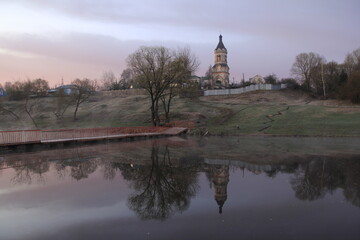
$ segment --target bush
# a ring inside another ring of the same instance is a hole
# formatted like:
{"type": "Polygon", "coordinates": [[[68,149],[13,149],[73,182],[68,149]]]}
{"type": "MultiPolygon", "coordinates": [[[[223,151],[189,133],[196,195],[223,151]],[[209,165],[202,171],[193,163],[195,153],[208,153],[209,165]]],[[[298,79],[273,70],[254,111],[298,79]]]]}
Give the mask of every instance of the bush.
{"type": "Polygon", "coordinates": [[[342,92],[341,96],[344,98],[349,99],[354,103],[360,103],[360,72],[353,72],[349,77],[347,82],[346,83],[346,84],[342,90],[342,92]]]}
{"type": "Polygon", "coordinates": [[[26,96],[24,91],[26,83],[24,82],[16,81],[16,82],[12,84],[13,83],[7,82],[5,85],[5,89],[9,100],[15,100],[13,101],[24,99],[26,96]]]}

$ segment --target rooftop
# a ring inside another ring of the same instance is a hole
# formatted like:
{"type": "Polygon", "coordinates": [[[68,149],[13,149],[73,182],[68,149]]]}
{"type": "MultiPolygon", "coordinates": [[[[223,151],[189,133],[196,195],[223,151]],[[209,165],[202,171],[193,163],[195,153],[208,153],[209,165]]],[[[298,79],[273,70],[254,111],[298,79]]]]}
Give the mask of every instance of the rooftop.
{"type": "Polygon", "coordinates": [[[226,49],[222,41],[222,35],[219,35],[219,42],[215,50],[220,49],[226,49]]]}

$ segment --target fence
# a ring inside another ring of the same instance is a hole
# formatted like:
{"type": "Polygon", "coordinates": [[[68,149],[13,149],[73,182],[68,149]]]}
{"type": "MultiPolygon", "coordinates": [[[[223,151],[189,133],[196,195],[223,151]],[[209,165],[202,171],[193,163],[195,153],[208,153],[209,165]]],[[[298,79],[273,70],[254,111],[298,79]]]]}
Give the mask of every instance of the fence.
{"type": "Polygon", "coordinates": [[[99,138],[104,137],[104,138],[124,134],[137,134],[156,133],[160,133],[164,131],[169,128],[163,127],[119,127],[115,128],[97,128],[75,129],[44,130],[35,130],[13,131],[0,131],[0,146],[34,143],[48,142],[55,141],[69,141],[83,139],[99,138]]]}
{"type": "Polygon", "coordinates": [[[98,92],[99,95],[104,96],[112,97],[125,96],[134,96],[143,95],[147,95],[147,94],[146,90],[142,89],[127,89],[123,90],[119,90],[105,91],[98,92]]]}
{"type": "Polygon", "coordinates": [[[287,85],[285,84],[280,84],[276,85],[272,84],[259,84],[255,85],[252,85],[240,88],[230,89],[224,89],[212,90],[208,90],[204,91],[204,96],[212,96],[223,95],[240,94],[252,91],[261,90],[278,90],[282,89],[287,88],[287,85]]]}
{"type": "Polygon", "coordinates": [[[26,130],[22,131],[1,131],[0,134],[0,145],[11,145],[17,143],[36,143],[41,141],[41,131],[39,130],[26,130]]]}

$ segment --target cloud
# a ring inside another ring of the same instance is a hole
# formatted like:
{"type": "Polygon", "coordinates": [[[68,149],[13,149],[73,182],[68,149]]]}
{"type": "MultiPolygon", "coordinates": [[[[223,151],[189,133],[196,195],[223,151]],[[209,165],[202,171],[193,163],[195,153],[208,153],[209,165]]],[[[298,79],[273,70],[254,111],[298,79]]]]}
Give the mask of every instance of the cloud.
{"type": "Polygon", "coordinates": [[[334,32],[334,28],[338,31],[346,31],[355,22],[360,21],[360,17],[355,10],[360,8],[360,2],[353,0],[343,2],[335,1],[293,1],[285,2],[281,0],[265,1],[237,1],[233,0],[224,2],[213,0],[202,1],[184,0],[165,1],[161,0],[153,0],[150,4],[140,0],[126,1],[112,0],[102,1],[80,0],[75,1],[69,0],[13,0],[12,2],[38,10],[55,12],[75,18],[89,21],[104,22],[116,24],[121,24],[155,26],[166,26],[175,28],[184,27],[203,32],[217,32],[221,31],[245,35],[266,36],[282,38],[288,32],[287,36],[301,37],[305,34],[328,32],[334,32]]]}
{"type": "Polygon", "coordinates": [[[198,74],[202,75],[213,61],[213,51],[217,43],[219,33],[224,34],[224,42],[229,51],[229,63],[231,70],[231,78],[241,79],[243,71],[249,77],[258,74],[264,75],[274,73],[286,78],[296,55],[302,52],[317,52],[329,60],[342,61],[346,53],[359,47],[360,34],[355,23],[360,22],[360,15],[356,12],[360,7],[360,2],[353,0],[341,1],[329,0],[309,1],[286,1],[278,0],[268,1],[232,0],[221,2],[213,0],[174,0],[170,1],[158,0],[147,2],[140,0],[125,1],[113,0],[102,1],[80,0],[20,0],[0,1],[0,20],[9,22],[0,31],[0,62],[3,63],[1,75],[2,79],[11,79],[24,76],[44,75],[54,79],[60,79],[63,74],[68,78],[83,77],[97,78],[101,76],[102,71],[110,69],[119,74],[126,67],[125,58],[140,46],[162,45],[173,48],[188,46],[199,58],[202,64],[198,74]]]}
{"type": "Polygon", "coordinates": [[[8,36],[0,36],[0,48],[16,52],[21,52],[34,55],[32,56],[44,56],[74,62],[80,62],[92,64],[107,64],[122,60],[122,56],[127,53],[128,53],[130,44],[124,44],[124,42],[109,36],[105,36],[86,34],[72,33],[56,39],[48,38],[39,35],[23,34],[8,36]]]}

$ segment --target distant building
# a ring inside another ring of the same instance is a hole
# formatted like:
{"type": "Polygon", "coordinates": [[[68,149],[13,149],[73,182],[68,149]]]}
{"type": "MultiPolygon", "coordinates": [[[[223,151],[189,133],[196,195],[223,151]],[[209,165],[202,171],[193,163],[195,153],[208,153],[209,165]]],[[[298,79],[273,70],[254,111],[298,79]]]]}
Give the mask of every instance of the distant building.
{"type": "Polygon", "coordinates": [[[222,41],[222,35],[220,35],[219,38],[219,42],[215,50],[214,51],[215,59],[215,63],[213,67],[212,66],[211,81],[211,87],[214,89],[224,88],[228,88],[229,86],[229,67],[227,63],[227,50],[224,45],[222,41]]]}
{"type": "Polygon", "coordinates": [[[6,96],[6,93],[4,89],[2,88],[0,88],[0,96],[6,96]]]}
{"type": "Polygon", "coordinates": [[[201,77],[194,75],[190,77],[189,81],[194,82],[192,83],[197,83],[201,89],[210,89],[211,87],[211,79],[210,79],[207,77],[201,77]]]}
{"type": "Polygon", "coordinates": [[[211,79],[207,77],[201,77],[200,82],[201,89],[211,89],[211,79]]]}
{"type": "Polygon", "coordinates": [[[57,87],[58,88],[48,90],[48,93],[51,94],[58,94],[62,93],[66,95],[78,94],[79,92],[78,87],[75,85],[64,85],[57,87]]]}
{"type": "Polygon", "coordinates": [[[252,78],[250,78],[250,82],[253,84],[265,84],[265,82],[266,82],[264,78],[259,75],[257,75],[252,78]]]}
{"type": "Polygon", "coordinates": [[[202,78],[195,75],[194,75],[190,77],[189,80],[191,82],[197,83],[200,84],[201,79],[202,78]]]}

